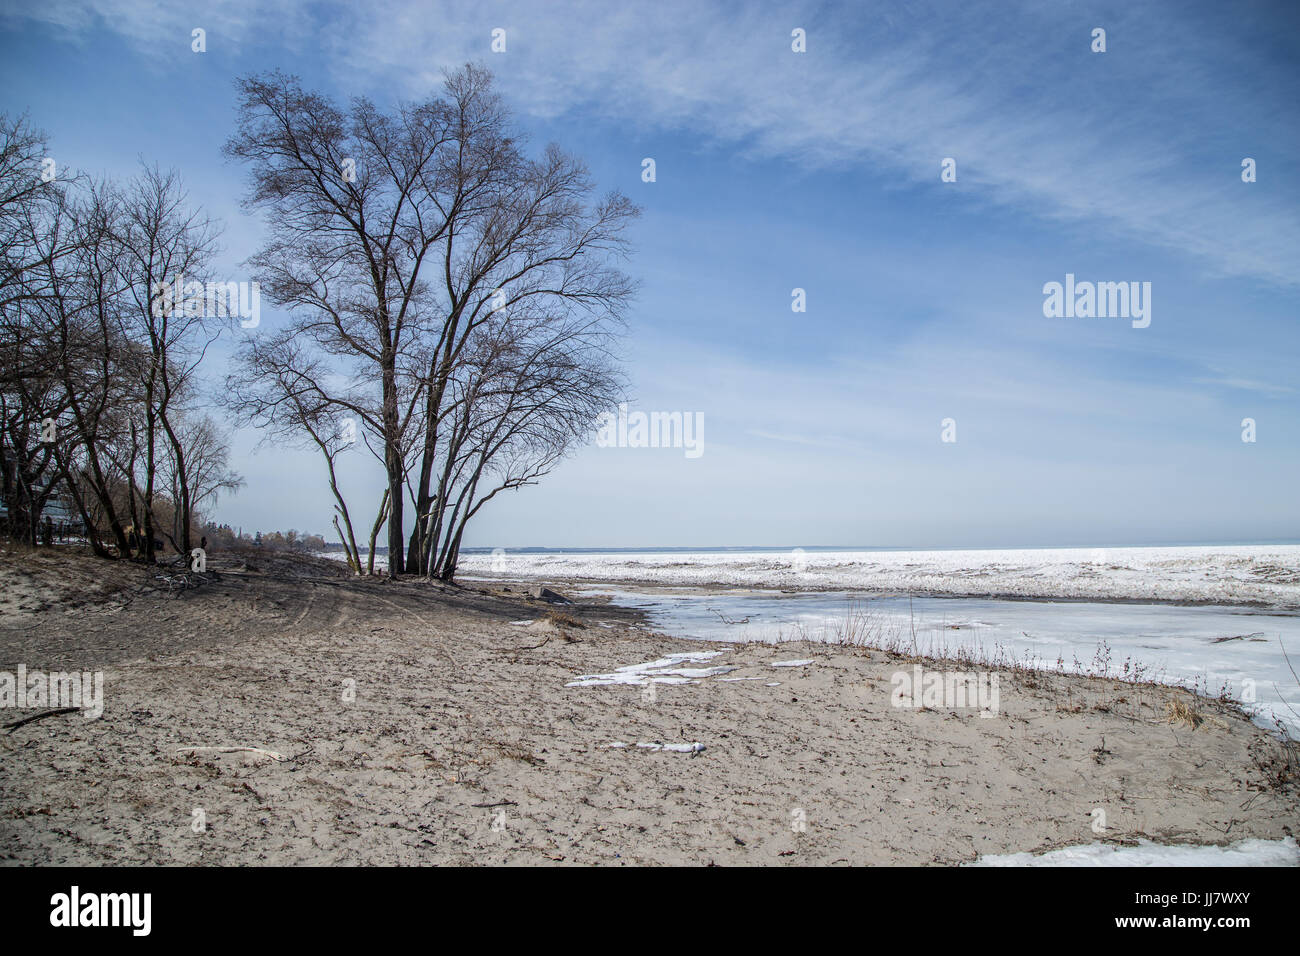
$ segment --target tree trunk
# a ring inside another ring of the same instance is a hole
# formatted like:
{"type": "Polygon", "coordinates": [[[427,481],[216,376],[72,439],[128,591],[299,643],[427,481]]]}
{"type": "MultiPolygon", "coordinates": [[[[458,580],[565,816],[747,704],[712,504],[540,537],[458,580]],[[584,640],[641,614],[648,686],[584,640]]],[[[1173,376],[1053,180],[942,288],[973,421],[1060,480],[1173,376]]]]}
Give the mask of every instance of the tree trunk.
{"type": "MultiPolygon", "coordinates": [[[[369,538],[369,548],[367,564],[367,573],[373,575],[374,571],[375,550],[379,532],[388,514],[390,495],[389,491],[385,490],[378,513],[369,538]]],[[[391,573],[391,559],[390,561],[390,575],[391,573]]]]}
{"type": "Polygon", "coordinates": [[[388,576],[393,579],[404,572],[404,548],[405,548],[403,520],[404,491],[402,481],[403,475],[398,418],[398,403],[396,381],[395,357],[390,350],[384,357],[383,380],[383,417],[386,471],[388,482],[388,576]]]}

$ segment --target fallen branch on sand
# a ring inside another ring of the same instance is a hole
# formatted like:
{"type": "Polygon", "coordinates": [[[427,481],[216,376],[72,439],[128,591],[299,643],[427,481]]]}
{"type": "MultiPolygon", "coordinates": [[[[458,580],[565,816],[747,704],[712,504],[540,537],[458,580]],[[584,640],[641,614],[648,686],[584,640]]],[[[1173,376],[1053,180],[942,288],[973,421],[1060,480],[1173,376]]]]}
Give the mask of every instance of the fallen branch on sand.
{"type": "Polygon", "coordinates": [[[254,753],[269,757],[277,761],[282,761],[286,759],[283,755],[273,751],[253,747],[231,746],[200,746],[179,748],[175,751],[176,753],[195,752],[219,752],[223,753],[238,752],[247,752],[254,753]]]}
{"type": "Polygon", "coordinates": [[[7,728],[11,734],[16,730],[25,725],[47,717],[70,713],[77,712],[80,708],[72,707],[48,710],[17,721],[3,725],[7,728]]]}
{"type": "Polygon", "coordinates": [[[725,617],[715,609],[709,608],[724,624],[733,626],[749,623],[750,619],[749,615],[742,619],[731,620],[725,617]]]}

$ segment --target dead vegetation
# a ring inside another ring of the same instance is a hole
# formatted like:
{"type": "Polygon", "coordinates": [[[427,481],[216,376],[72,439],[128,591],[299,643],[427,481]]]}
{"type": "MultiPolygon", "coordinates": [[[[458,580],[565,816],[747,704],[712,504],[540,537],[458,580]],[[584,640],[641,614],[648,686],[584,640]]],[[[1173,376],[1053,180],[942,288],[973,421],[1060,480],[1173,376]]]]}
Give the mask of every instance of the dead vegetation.
{"type": "Polygon", "coordinates": [[[561,629],[570,628],[581,629],[586,627],[585,623],[573,615],[565,611],[557,609],[552,609],[546,616],[544,620],[556,627],[561,629]]]}
{"type": "Polygon", "coordinates": [[[1168,723],[1177,726],[1185,726],[1195,730],[1204,722],[1204,718],[1194,701],[1182,695],[1176,695],[1166,703],[1166,718],[1168,723]]]}
{"type": "Polygon", "coordinates": [[[1262,776],[1269,789],[1283,791],[1300,788],[1300,743],[1288,735],[1279,721],[1277,732],[1252,747],[1252,757],[1255,768],[1262,776]]]}

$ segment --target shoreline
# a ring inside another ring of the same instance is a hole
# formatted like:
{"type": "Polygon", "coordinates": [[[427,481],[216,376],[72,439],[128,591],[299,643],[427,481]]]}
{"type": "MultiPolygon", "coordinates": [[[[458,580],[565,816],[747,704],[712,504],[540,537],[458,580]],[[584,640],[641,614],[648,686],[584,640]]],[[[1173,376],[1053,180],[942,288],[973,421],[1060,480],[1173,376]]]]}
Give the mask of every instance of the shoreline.
{"type": "Polygon", "coordinates": [[[915,597],[1145,604],[1240,607],[1300,611],[1300,545],[1219,547],[851,552],[713,552],[553,554],[480,554],[464,557],[458,570],[464,575],[542,580],[553,579],[607,584],[758,588],[798,592],[848,591],[871,596],[911,595],[915,597]]]}
{"type": "Polygon", "coordinates": [[[0,560],[0,579],[9,594],[34,582],[53,590],[82,574],[106,584],[105,595],[75,610],[56,602],[0,626],[0,667],[62,659],[105,669],[105,711],[99,720],[57,715],[0,735],[7,783],[0,790],[0,863],[288,864],[961,864],[984,856],[1136,842],[1225,846],[1249,837],[1276,841],[1295,835],[1300,799],[1295,781],[1273,784],[1281,745],[1231,705],[1176,688],[1075,675],[1001,670],[999,713],[992,720],[967,707],[897,707],[890,701],[896,673],[927,662],[881,650],[796,642],[718,647],[654,632],[636,610],[587,599],[558,608],[502,588],[359,580],[284,558],[239,570],[234,561],[215,584],[176,597],[140,590],[120,596],[140,570],[41,554],[23,561],[0,560]],[[572,686],[583,675],[624,675],[634,666],[661,674],[663,681],[572,686]],[[1107,828],[1092,829],[1100,808],[1107,828]]]}
{"type": "MultiPolygon", "coordinates": [[[[917,598],[1200,607],[1249,608],[1264,612],[1300,613],[1300,544],[1083,548],[907,550],[867,551],[831,550],[779,552],[774,550],[546,551],[510,552],[502,549],[464,554],[457,571],[462,579],[544,582],[558,580],[589,586],[736,588],[792,593],[846,592],[868,599],[909,596],[917,598]]],[[[337,552],[321,552],[327,560],[340,560],[337,552]]]]}
{"type": "Polygon", "coordinates": [[[703,593],[754,592],[784,596],[841,593],[866,600],[905,598],[960,601],[979,600],[1042,604],[1082,604],[1203,608],[1219,607],[1233,611],[1242,610],[1300,617],[1300,604],[1275,605],[1259,601],[1228,602],[1209,599],[1166,599],[1135,597],[1098,597],[1055,595],[1026,595],[1021,593],[969,592],[852,588],[837,586],[812,586],[802,587],[750,585],[725,582],[688,583],[673,584],[652,579],[547,577],[519,578],[468,574],[457,576],[457,580],[481,585],[506,584],[530,585],[556,581],[560,587],[587,589],[616,589],[626,587],[648,592],[691,591],[703,593]]]}
{"type": "MultiPolygon", "coordinates": [[[[1280,656],[1237,655],[1232,662],[1197,646],[1205,636],[1168,631],[1140,642],[1131,637],[1133,629],[1170,627],[1172,622],[1155,623],[1147,616],[1127,621],[1122,613],[1108,618],[1088,640],[1077,644],[1077,635],[1064,630],[1047,636],[1030,624],[1040,641],[1020,632],[1003,608],[962,608],[969,614],[988,614],[1001,625],[969,620],[935,622],[933,605],[910,612],[913,598],[939,604],[970,601],[1034,606],[1039,618],[1051,617],[1054,608],[1086,606],[1103,612],[1110,607],[1171,608],[1193,612],[1201,610],[1234,617],[1300,618],[1300,614],[1235,606],[1136,601],[1051,600],[909,595],[865,595],[854,591],[815,592],[743,587],[701,587],[689,585],[630,586],[622,583],[564,581],[554,583],[563,590],[617,602],[635,599],[638,609],[650,608],[641,601],[661,599],[652,617],[672,636],[725,644],[754,641],[775,644],[806,640],[816,644],[843,645],[846,633],[862,646],[988,668],[1008,667],[1175,687],[1236,703],[1258,726],[1270,731],[1281,728],[1292,739],[1300,740],[1300,724],[1295,713],[1300,701],[1290,689],[1298,680],[1284,653],[1280,656]],[[846,603],[840,612],[822,620],[831,604],[813,605],[809,623],[793,607],[790,619],[771,619],[772,607],[788,599],[795,606],[813,595],[831,593],[846,603]],[[711,597],[730,599],[729,612],[744,620],[730,621],[716,608],[709,608],[724,626],[700,622],[688,605],[711,597]],[[1281,686],[1268,685],[1257,699],[1254,688],[1266,680],[1281,680],[1281,686]],[[884,609],[870,603],[877,599],[894,600],[898,606],[884,609]],[[1259,668],[1271,666],[1279,670],[1270,676],[1259,668]],[[1111,658],[1124,664],[1110,670],[1111,658]],[[750,614],[760,621],[751,625],[750,614]]],[[[1271,643],[1264,630],[1249,635],[1225,631],[1208,640],[1213,647],[1238,641],[1271,643]]],[[[1191,617],[1173,624],[1185,627],[1191,617]]]]}

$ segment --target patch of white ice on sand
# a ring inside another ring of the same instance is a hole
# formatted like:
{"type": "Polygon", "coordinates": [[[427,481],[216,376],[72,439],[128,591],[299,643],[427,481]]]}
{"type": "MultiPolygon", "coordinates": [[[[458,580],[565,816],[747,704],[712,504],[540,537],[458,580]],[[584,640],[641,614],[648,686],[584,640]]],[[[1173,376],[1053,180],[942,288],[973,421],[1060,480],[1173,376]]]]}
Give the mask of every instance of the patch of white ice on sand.
{"type": "Polygon", "coordinates": [[[705,663],[726,652],[722,651],[709,651],[672,654],[652,661],[620,667],[611,673],[582,675],[565,685],[570,687],[616,685],[642,686],[651,683],[682,684],[734,671],[736,666],[717,666],[701,668],[680,667],[685,663],[705,663]]]}
{"type": "Polygon", "coordinates": [[[970,865],[985,867],[1048,866],[1073,867],[1176,867],[1231,866],[1284,867],[1300,866],[1300,851],[1293,836],[1279,841],[1248,839],[1223,847],[1213,846],[1163,845],[1140,839],[1138,846],[1120,846],[1098,843],[1063,848],[1038,855],[1023,853],[983,856],[970,865]]]}
{"type": "MultiPolygon", "coordinates": [[[[634,746],[638,749],[643,749],[655,752],[669,752],[693,754],[702,752],[706,749],[704,744],[699,742],[683,743],[639,742],[634,746]]],[[[614,742],[605,745],[606,749],[626,749],[630,746],[624,742],[614,742]]]]}

